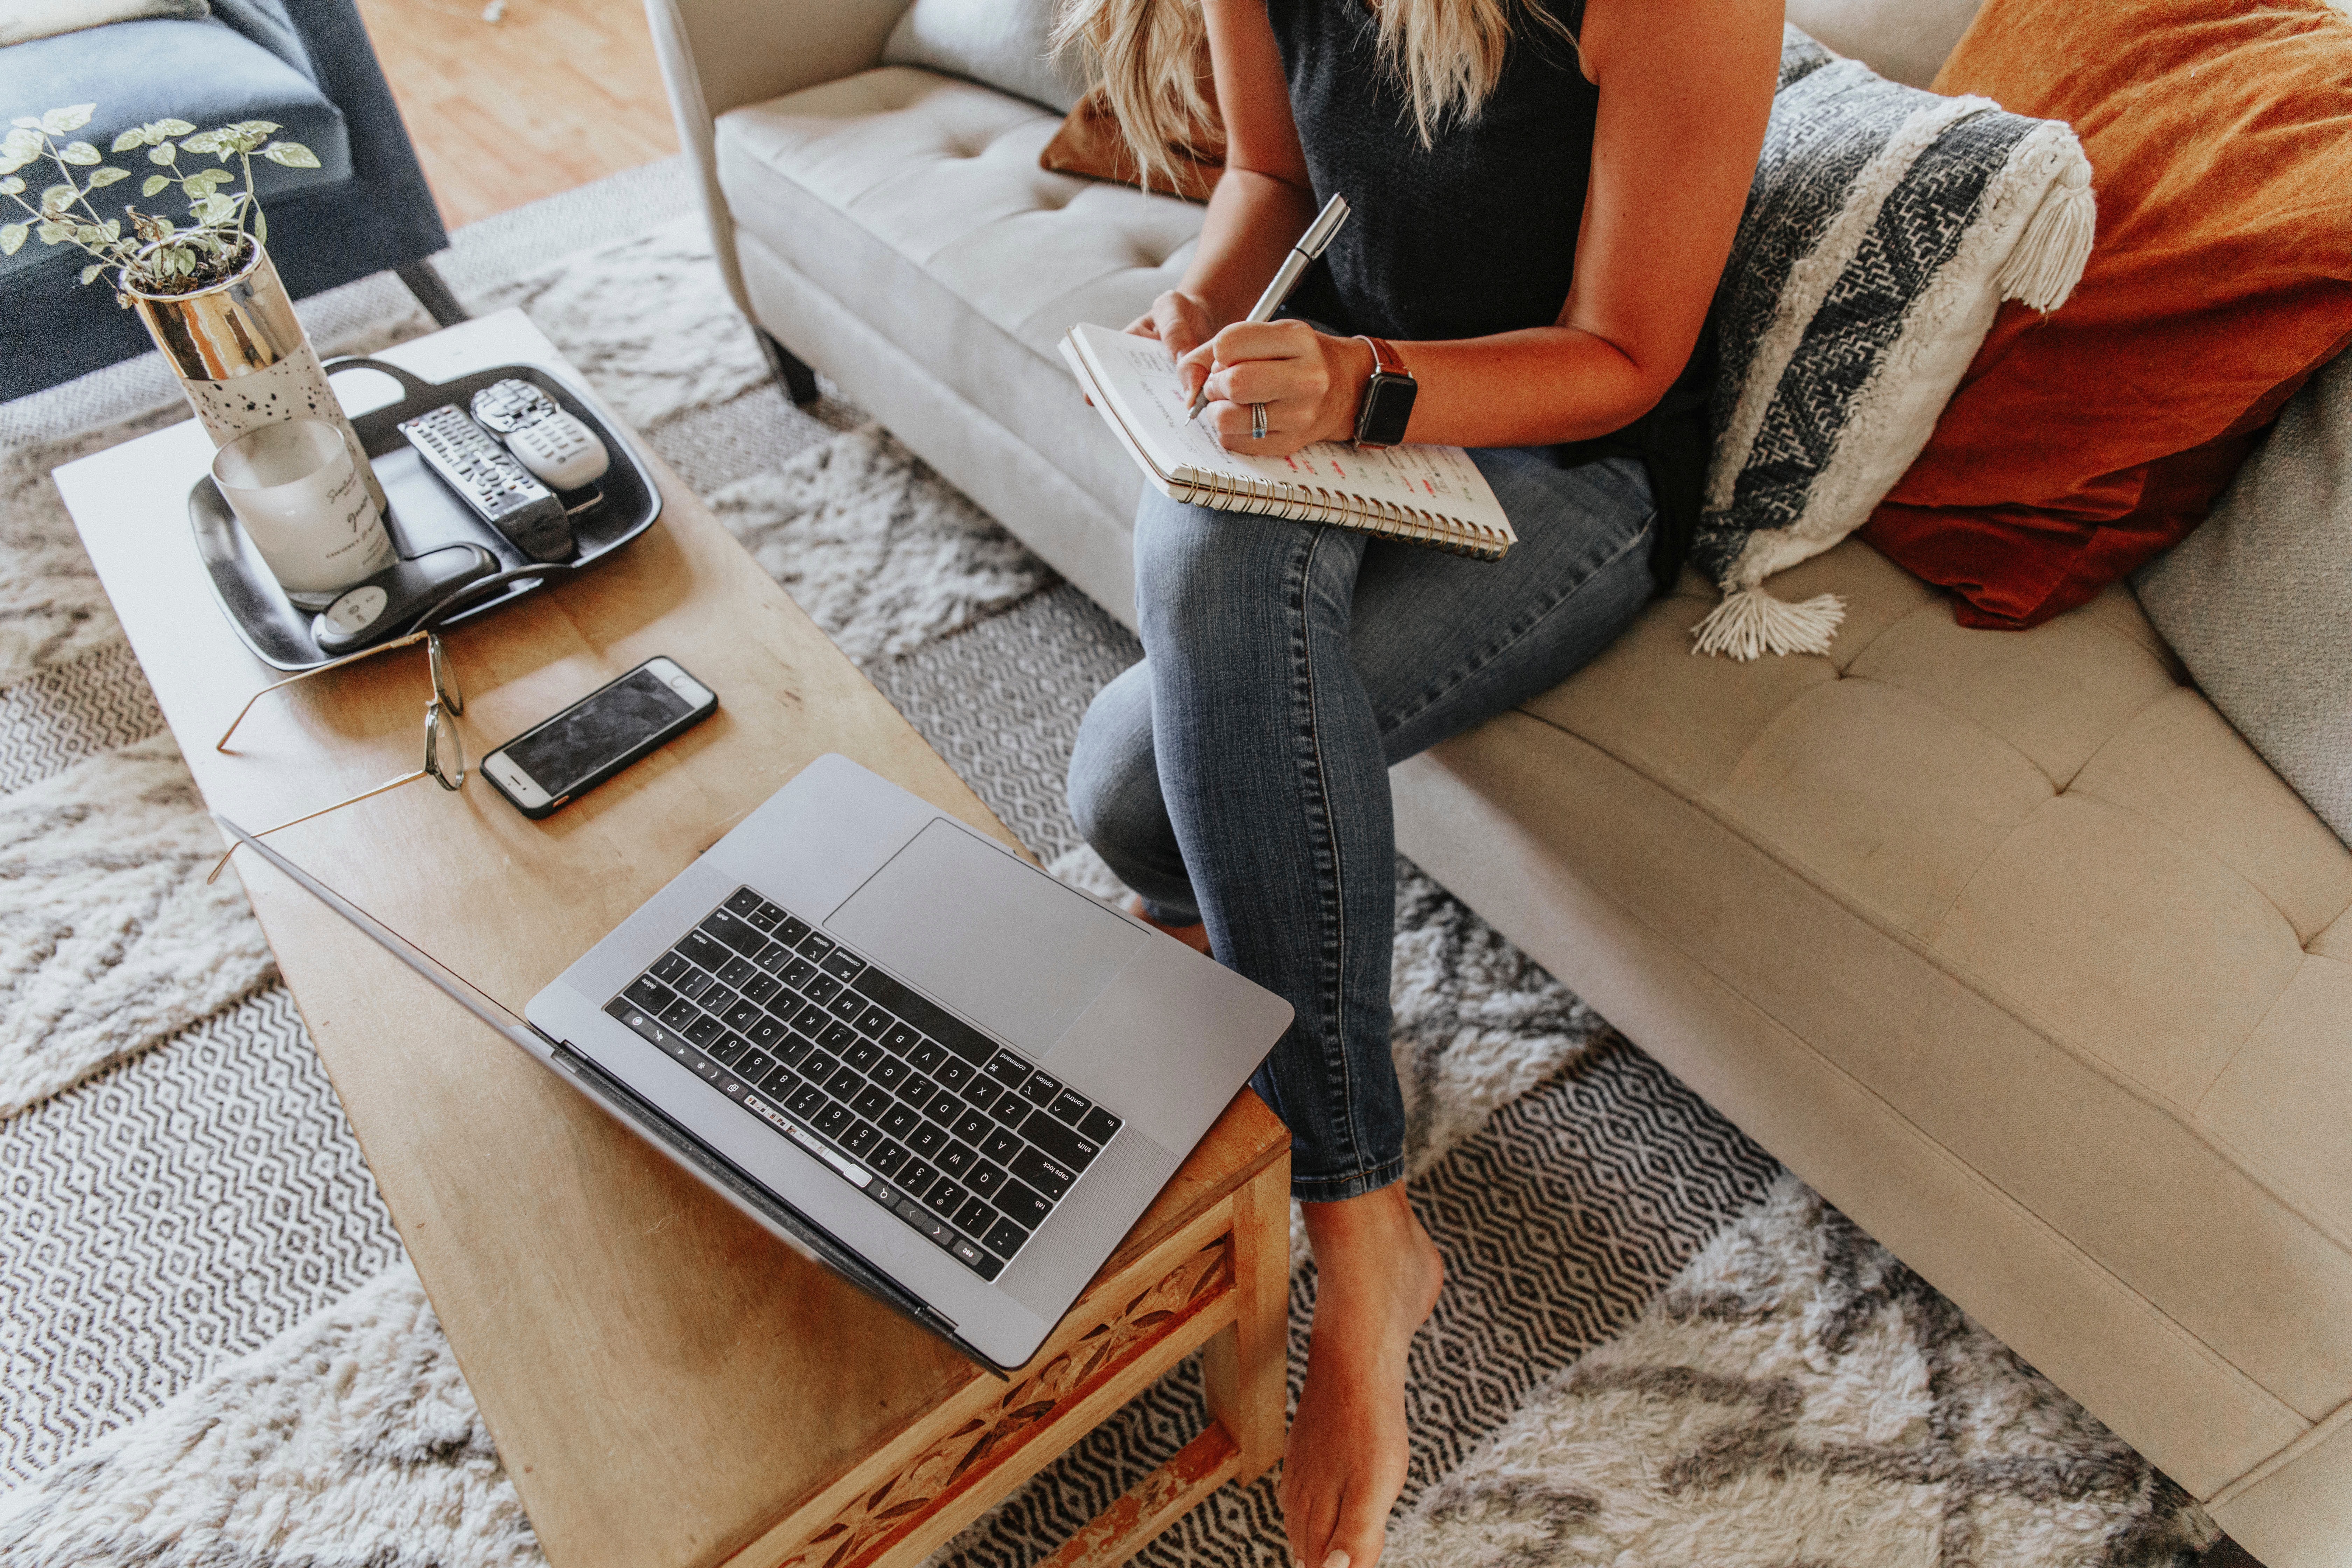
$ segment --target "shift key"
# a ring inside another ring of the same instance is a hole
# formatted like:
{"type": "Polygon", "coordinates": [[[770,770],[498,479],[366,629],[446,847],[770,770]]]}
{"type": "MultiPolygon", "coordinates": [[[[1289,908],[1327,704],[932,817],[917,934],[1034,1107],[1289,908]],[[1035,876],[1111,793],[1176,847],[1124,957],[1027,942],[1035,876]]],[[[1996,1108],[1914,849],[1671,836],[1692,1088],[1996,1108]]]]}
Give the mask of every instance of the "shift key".
{"type": "Polygon", "coordinates": [[[1030,1115],[1019,1129],[1021,1136],[1055,1160],[1076,1171],[1085,1169],[1100,1151],[1100,1145],[1040,1109],[1030,1115]]]}
{"type": "Polygon", "coordinates": [[[1076,1173],[1054,1162],[1034,1148],[1023,1150],[1010,1163],[1013,1173],[1043,1193],[1048,1200],[1058,1201],[1068,1190],[1076,1178],[1076,1173]]]}

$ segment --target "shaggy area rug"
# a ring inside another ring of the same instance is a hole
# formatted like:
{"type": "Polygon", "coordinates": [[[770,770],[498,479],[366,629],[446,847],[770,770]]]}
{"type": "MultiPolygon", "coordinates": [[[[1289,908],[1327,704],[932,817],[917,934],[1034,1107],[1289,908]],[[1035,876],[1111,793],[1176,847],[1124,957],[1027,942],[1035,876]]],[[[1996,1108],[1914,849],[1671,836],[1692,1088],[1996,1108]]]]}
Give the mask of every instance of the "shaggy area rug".
{"type": "MultiPolygon", "coordinates": [[[[239,894],[200,887],[212,834],[52,487],[47,468],[183,416],[157,371],[135,363],[0,411],[0,1560],[14,1568],[527,1568],[541,1560],[520,1505],[239,894]]],[[[1397,1544],[1412,1563],[2166,1563],[2202,1545],[2211,1529],[2166,1480],[1858,1233],[1439,887],[1400,864],[1392,1046],[1410,1114],[1411,1192],[1449,1260],[1450,1286],[1412,1353],[1413,1455],[1397,1544]]],[[[1130,637],[853,406],[786,405],[723,291],[678,168],[659,164],[464,231],[443,270],[472,309],[522,306],[1022,837],[1075,886],[1118,891],[1067,818],[1060,780],[1086,699],[1139,653],[1130,637]],[[612,211],[643,214],[647,232],[611,241],[612,211]]],[[[942,1551],[941,1560],[1001,1568],[1033,1563],[1197,1432],[1204,1416],[1196,1362],[1163,1380],[942,1551]]],[[[1272,1482],[1223,1489],[1145,1553],[1153,1564],[1281,1563],[1272,1482]]],[[[329,353],[383,345],[429,327],[397,287],[382,279],[304,304],[314,336],[329,353]]],[[[1316,1283],[1303,1247],[1292,1281],[1294,1385],[1316,1283]]]]}

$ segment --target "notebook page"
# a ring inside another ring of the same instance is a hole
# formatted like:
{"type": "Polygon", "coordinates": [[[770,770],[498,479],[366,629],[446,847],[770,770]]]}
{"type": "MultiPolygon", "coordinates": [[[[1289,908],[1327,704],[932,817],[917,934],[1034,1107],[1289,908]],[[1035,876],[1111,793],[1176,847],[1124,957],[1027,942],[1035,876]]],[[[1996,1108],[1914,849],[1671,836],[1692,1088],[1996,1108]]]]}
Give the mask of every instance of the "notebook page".
{"type": "Polygon", "coordinates": [[[1508,524],[1486,479],[1461,448],[1428,445],[1363,450],[1339,441],[1318,443],[1284,458],[1256,458],[1226,450],[1203,420],[1189,422],[1173,361],[1160,342],[1098,326],[1082,323],[1071,330],[1100,390],[1112,399],[1122,424],[1163,476],[1175,480],[1188,469],[1201,475],[1319,486],[1347,494],[1406,506],[1500,530],[1508,524]]]}

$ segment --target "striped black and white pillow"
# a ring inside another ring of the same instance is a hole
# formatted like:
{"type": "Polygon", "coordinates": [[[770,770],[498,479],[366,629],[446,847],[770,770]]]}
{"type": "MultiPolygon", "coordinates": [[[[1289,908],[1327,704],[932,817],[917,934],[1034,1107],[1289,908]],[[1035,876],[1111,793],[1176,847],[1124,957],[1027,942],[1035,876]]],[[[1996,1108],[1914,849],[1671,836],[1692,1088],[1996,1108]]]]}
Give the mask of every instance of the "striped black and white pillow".
{"type": "Polygon", "coordinates": [[[1883,79],[1858,62],[1837,58],[1791,25],[1785,29],[1781,79],[1759,167],[1714,311],[1722,356],[1712,406],[1714,446],[1693,563],[1717,582],[1726,598],[1696,629],[1697,650],[1750,659],[1764,652],[1826,652],[1843,612],[1834,595],[1790,605],[1764,591],[1765,578],[1828,549],[1863,523],[1918,454],[2005,299],[2049,312],[2068,298],[2089,255],[2095,212],[2089,163],[2068,125],[2010,114],[1982,97],[1948,98],[1883,79]]]}

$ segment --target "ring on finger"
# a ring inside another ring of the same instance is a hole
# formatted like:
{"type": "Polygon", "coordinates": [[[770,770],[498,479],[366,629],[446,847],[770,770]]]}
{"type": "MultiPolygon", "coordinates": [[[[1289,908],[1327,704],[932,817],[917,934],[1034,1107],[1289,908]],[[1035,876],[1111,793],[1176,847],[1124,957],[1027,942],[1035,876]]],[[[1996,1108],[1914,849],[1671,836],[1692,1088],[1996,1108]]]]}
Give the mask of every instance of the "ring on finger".
{"type": "Polygon", "coordinates": [[[1255,440],[1264,440],[1268,433],[1268,429],[1265,405],[1255,402],[1251,405],[1252,418],[1251,437],[1255,440]]]}

